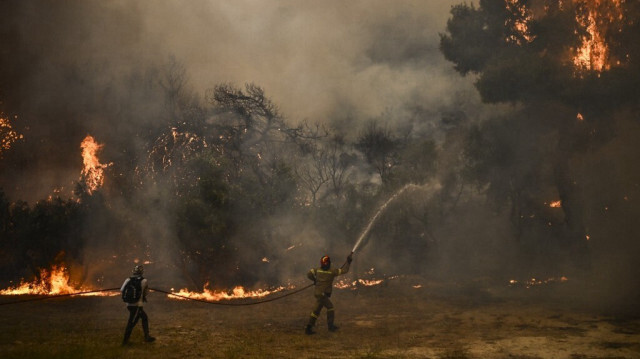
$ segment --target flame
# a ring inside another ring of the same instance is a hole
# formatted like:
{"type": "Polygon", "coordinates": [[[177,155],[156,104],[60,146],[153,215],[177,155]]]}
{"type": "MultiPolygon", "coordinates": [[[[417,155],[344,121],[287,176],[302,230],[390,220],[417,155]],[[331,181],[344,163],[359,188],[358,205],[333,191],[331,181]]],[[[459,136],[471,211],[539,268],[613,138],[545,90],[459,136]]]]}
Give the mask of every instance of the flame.
{"type": "Polygon", "coordinates": [[[554,201],[549,204],[549,207],[554,208],[561,208],[562,206],[562,201],[560,200],[556,201],[554,201]]]}
{"type": "Polygon", "coordinates": [[[19,140],[23,139],[23,135],[19,134],[13,129],[11,124],[8,118],[2,117],[2,114],[0,114],[0,158],[2,158],[2,153],[7,150],[9,150],[14,143],[19,140]]]}
{"type": "MultiPolygon", "coordinates": [[[[623,19],[621,6],[622,0],[572,0],[578,11],[576,18],[579,27],[585,30],[585,34],[580,36],[580,45],[572,49],[573,56],[572,61],[577,72],[588,71],[602,72],[609,69],[612,63],[621,63],[611,59],[609,48],[605,40],[606,33],[614,23],[623,19]]],[[[504,41],[521,45],[532,42],[536,37],[531,34],[529,25],[534,18],[534,11],[518,0],[505,0],[505,8],[512,16],[504,22],[505,27],[511,30],[512,34],[508,35],[504,41]]],[[[563,9],[563,3],[559,2],[558,8],[563,9]]],[[[545,6],[547,12],[549,7],[545,6]]]]}
{"type": "Polygon", "coordinates": [[[358,279],[358,282],[363,285],[366,286],[373,286],[381,284],[384,281],[382,280],[370,280],[358,279]]]}
{"type": "MultiPolygon", "coordinates": [[[[181,289],[177,292],[171,292],[174,294],[185,297],[202,300],[210,301],[233,300],[231,299],[261,298],[281,291],[287,288],[281,286],[271,290],[266,290],[260,289],[253,291],[249,291],[241,286],[236,286],[230,291],[222,291],[212,290],[208,288],[210,282],[207,282],[204,287],[202,292],[193,292],[189,291],[185,288],[181,289]]],[[[186,298],[177,297],[172,295],[167,296],[172,299],[186,300],[186,298]]]]}
{"type": "Polygon", "coordinates": [[[355,287],[355,286],[357,282],[356,281],[340,280],[333,285],[337,288],[340,289],[347,289],[355,287]]]}
{"type": "Polygon", "coordinates": [[[97,152],[101,150],[104,145],[98,144],[91,135],[87,135],[80,145],[82,149],[83,165],[82,174],[89,194],[90,194],[102,186],[104,181],[104,169],[111,165],[113,163],[104,164],[100,163],[97,157],[97,152]]]}
{"type": "Polygon", "coordinates": [[[576,117],[577,120],[579,121],[583,121],[584,119],[583,115],[580,113],[578,113],[576,117]]]}
{"type": "Polygon", "coordinates": [[[380,279],[378,280],[374,279],[370,280],[362,279],[358,279],[356,280],[341,280],[337,282],[333,285],[339,289],[356,289],[357,284],[364,286],[375,286],[381,284],[384,280],[385,279],[380,279]]]}
{"type": "MultiPolygon", "coordinates": [[[[44,269],[40,271],[40,279],[35,278],[32,282],[21,281],[19,285],[2,290],[0,290],[0,295],[57,295],[72,294],[80,292],[91,291],[92,289],[84,287],[75,287],[69,284],[68,269],[63,266],[54,266],[49,270],[44,269]]],[[[95,296],[112,296],[117,294],[102,292],[86,293],[80,295],[95,296]]]]}
{"type": "Polygon", "coordinates": [[[576,54],[573,60],[575,67],[579,70],[589,70],[601,72],[610,68],[611,61],[608,47],[605,41],[604,36],[610,25],[615,21],[622,18],[622,14],[620,5],[622,0],[574,0],[575,3],[584,7],[586,13],[577,17],[578,24],[586,29],[587,35],[581,37],[581,46],[576,50],[576,54]],[[614,5],[612,6],[602,6],[604,5],[614,5]]]}
{"type": "Polygon", "coordinates": [[[576,67],[588,70],[602,71],[606,66],[606,60],[608,52],[608,49],[602,38],[602,36],[596,25],[596,21],[594,12],[590,10],[586,19],[581,19],[580,24],[585,27],[589,36],[582,36],[582,46],[576,51],[576,55],[574,58],[574,63],[576,67]]]}

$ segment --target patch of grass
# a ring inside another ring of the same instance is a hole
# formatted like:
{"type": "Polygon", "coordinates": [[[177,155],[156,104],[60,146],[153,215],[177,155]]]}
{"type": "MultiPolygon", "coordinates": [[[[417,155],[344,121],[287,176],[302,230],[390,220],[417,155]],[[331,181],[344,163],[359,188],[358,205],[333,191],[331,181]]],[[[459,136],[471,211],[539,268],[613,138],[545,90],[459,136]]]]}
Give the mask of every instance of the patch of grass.
{"type": "MultiPolygon", "coordinates": [[[[128,312],[117,297],[89,297],[0,307],[0,358],[142,358],[163,359],[186,358],[310,358],[408,358],[459,359],[478,358],[474,353],[492,351],[502,359],[540,359],[556,349],[566,349],[566,341],[555,340],[568,335],[579,344],[589,345],[577,359],[596,359],[605,348],[610,359],[640,350],[638,333],[619,341],[603,332],[599,342],[593,342],[580,330],[593,322],[594,315],[568,312],[578,323],[559,328],[543,320],[557,312],[534,303],[528,307],[507,303],[487,304],[481,308],[467,307],[463,299],[453,303],[447,298],[439,300],[432,296],[427,300],[409,284],[398,281],[395,285],[379,287],[357,297],[346,291],[336,291],[340,331],[333,334],[326,329],[326,320],[322,317],[315,336],[304,335],[303,327],[308,319],[309,297],[302,295],[255,307],[215,307],[199,303],[171,300],[161,296],[154,296],[145,310],[149,315],[151,334],[158,339],[153,343],[144,343],[140,324],[135,328],[127,348],[120,346],[128,312]],[[548,347],[523,351],[527,341],[509,341],[523,336],[550,338],[548,347]],[[501,350],[502,342],[510,344],[501,350]]],[[[630,319],[612,327],[633,331],[640,327],[640,320],[630,319]]],[[[595,317],[601,322],[606,318],[595,317]]]]}
{"type": "Polygon", "coordinates": [[[630,347],[634,345],[634,343],[622,342],[601,342],[600,344],[603,348],[608,349],[617,349],[630,347]]]}
{"type": "Polygon", "coordinates": [[[234,343],[222,351],[223,357],[227,359],[233,359],[240,358],[242,354],[244,351],[243,344],[241,343],[234,343]]]}
{"type": "Polygon", "coordinates": [[[462,348],[449,348],[451,349],[447,349],[441,354],[439,356],[440,359],[468,359],[470,358],[466,350],[462,348]]]}
{"type": "Polygon", "coordinates": [[[382,358],[380,348],[374,347],[367,347],[364,352],[361,352],[357,353],[355,357],[362,359],[373,359],[382,358]]]}

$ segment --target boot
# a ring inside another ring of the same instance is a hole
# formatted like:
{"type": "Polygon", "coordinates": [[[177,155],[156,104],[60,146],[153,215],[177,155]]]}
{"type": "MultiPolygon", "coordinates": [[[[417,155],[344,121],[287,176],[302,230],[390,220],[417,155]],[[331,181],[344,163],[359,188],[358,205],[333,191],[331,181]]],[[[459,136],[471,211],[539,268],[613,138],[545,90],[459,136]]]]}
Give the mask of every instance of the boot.
{"type": "Polygon", "coordinates": [[[305,328],[305,334],[307,335],[311,335],[316,333],[312,330],[312,326],[311,325],[307,325],[305,328]]]}
{"type": "Polygon", "coordinates": [[[145,340],[145,342],[151,342],[155,341],[155,338],[150,336],[149,333],[149,326],[148,321],[146,315],[142,318],[142,323],[145,340]]]}
{"type": "Polygon", "coordinates": [[[333,308],[327,311],[327,318],[328,330],[331,332],[335,332],[338,328],[338,327],[334,325],[335,313],[333,309],[333,308]]]}
{"type": "Polygon", "coordinates": [[[128,344],[129,338],[131,334],[132,330],[128,328],[125,331],[124,337],[122,342],[122,346],[126,346],[128,344]]]}
{"type": "Polygon", "coordinates": [[[312,312],[307,325],[305,328],[305,334],[310,335],[316,333],[312,330],[315,325],[317,318],[317,314],[316,314],[312,312]]]}

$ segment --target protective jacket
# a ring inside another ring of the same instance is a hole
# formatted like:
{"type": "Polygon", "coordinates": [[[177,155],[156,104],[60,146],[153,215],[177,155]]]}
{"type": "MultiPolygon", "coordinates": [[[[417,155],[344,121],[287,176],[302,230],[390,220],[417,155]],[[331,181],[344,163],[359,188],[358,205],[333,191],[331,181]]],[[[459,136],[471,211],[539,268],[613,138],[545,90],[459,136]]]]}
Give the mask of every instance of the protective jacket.
{"type": "Polygon", "coordinates": [[[314,296],[321,296],[323,295],[328,297],[331,295],[333,287],[333,281],[336,276],[348,273],[350,265],[347,261],[341,268],[335,269],[331,269],[325,270],[321,268],[316,268],[312,269],[307,273],[307,277],[315,282],[314,296]]]}
{"type": "MultiPolygon", "coordinates": [[[[143,307],[143,303],[146,301],[146,297],[148,293],[148,288],[147,279],[143,278],[141,281],[141,285],[142,293],[138,302],[134,303],[127,303],[127,306],[139,307],[143,307]]],[[[121,292],[123,291],[125,287],[131,279],[127,278],[122,285],[120,290],[121,292]]]]}

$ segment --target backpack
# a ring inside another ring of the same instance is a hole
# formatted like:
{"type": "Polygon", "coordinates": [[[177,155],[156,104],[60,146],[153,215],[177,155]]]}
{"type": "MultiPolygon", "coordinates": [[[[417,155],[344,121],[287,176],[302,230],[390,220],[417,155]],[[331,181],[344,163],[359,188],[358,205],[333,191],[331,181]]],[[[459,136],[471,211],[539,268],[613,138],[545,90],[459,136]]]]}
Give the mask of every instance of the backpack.
{"type": "Polygon", "coordinates": [[[141,282],[143,278],[141,277],[131,277],[127,283],[124,287],[122,291],[122,300],[125,302],[130,304],[137,303],[140,299],[142,295],[142,289],[141,282]]]}

